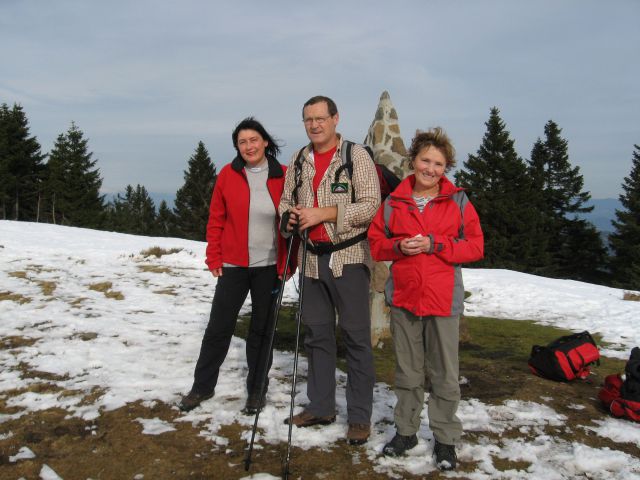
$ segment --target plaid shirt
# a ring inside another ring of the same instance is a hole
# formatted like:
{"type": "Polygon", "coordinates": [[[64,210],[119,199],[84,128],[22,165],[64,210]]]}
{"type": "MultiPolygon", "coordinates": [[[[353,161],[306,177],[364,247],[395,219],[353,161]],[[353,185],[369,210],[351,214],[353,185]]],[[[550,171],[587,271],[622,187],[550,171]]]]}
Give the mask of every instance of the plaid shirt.
{"type": "MultiPolygon", "coordinates": [[[[359,145],[354,145],[352,151],[353,172],[351,180],[345,168],[340,174],[339,183],[348,183],[349,187],[348,191],[343,193],[332,193],[331,186],[335,181],[335,173],[342,164],[341,156],[342,138],[339,134],[337,149],[318,187],[317,195],[318,207],[337,206],[337,223],[329,222],[323,223],[328,235],[334,244],[344,241],[366,231],[380,204],[380,195],[379,182],[373,162],[364,148],[359,145]],[[351,204],[352,188],[355,192],[355,202],[351,204]]],[[[331,262],[334,277],[342,276],[343,265],[362,263],[371,268],[372,262],[367,239],[354,245],[334,252],[331,262]]],[[[298,190],[298,203],[304,207],[314,207],[313,179],[315,175],[315,166],[312,153],[312,144],[304,148],[302,159],[301,185],[298,190]]],[[[278,210],[281,215],[295,205],[292,196],[295,184],[295,168],[294,163],[298,153],[296,151],[286,172],[284,188],[278,210]]],[[[306,270],[305,276],[318,279],[318,269],[317,256],[308,251],[306,270]]],[[[298,253],[298,266],[302,261],[302,247],[298,253]]]]}

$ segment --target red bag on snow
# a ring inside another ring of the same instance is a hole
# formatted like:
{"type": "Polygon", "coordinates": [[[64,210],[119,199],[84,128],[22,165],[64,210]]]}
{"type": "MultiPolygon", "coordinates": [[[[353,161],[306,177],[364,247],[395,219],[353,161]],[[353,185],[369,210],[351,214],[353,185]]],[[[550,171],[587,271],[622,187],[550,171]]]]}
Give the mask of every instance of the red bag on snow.
{"type": "Polygon", "coordinates": [[[576,378],[586,378],[590,372],[590,364],[599,363],[600,355],[596,344],[589,332],[585,331],[575,334],[561,337],[546,346],[533,345],[528,364],[534,374],[550,379],[560,381],[570,381],[576,378]]]}
{"type": "Polygon", "coordinates": [[[634,347],[631,352],[630,358],[625,367],[625,380],[618,374],[610,375],[605,378],[604,385],[600,391],[598,396],[603,403],[610,411],[616,417],[626,418],[640,423],[640,348],[634,347]]]}

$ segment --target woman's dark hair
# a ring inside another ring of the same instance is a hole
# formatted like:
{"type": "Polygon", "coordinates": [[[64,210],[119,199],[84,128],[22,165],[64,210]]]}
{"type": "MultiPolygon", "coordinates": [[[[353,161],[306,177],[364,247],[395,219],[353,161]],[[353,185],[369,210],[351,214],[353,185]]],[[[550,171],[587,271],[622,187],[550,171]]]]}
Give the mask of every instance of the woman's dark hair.
{"type": "Polygon", "coordinates": [[[280,151],[280,146],[279,141],[270,135],[262,125],[262,124],[253,117],[247,117],[240,122],[235,128],[232,134],[233,145],[239,155],[237,144],[238,135],[241,130],[255,130],[262,138],[268,142],[268,145],[265,150],[265,153],[269,156],[276,158],[280,151]]]}

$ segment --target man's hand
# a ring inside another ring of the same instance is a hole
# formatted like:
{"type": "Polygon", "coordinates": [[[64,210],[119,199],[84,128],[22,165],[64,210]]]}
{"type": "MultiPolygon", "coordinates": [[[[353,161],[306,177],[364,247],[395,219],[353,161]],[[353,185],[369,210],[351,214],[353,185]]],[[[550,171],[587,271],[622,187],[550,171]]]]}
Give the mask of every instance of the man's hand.
{"type": "Polygon", "coordinates": [[[324,222],[335,222],[337,217],[337,207],[320,207],[308,208],[298,205],[290,210],[291,213],[288,226],[289,231],[293,230],[293,225],[297,224],[300,232],[324,222]]]}
{"type": "Polygon", "coordinates": [[[419,234],[417,236],[410,238],[406,238],[400,241],[399,247],[403,254],[410,256],[428,252],[431,246],[430,237],[425,237],[419,234]]]}

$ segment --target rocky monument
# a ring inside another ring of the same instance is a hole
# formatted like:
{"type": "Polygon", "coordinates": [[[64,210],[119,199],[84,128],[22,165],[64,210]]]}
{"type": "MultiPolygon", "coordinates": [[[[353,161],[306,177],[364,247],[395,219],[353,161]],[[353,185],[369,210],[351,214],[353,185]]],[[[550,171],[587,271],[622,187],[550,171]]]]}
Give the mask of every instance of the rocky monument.
{"type": "MultiPolygon", "coordinates": [[[[407,151],[401,136],[398,120],[398,115],[386,90],[381,95],[374,119],[363,142],[373,149],[375,162],[384,165],[402,179],[409,173],[407,151]]],[[[388,266],[390,262],[375,262],[372,277],[370,297],[372,328],[372,345],[376,345],[380,339],[390,336],[389,325],[389,309],[384,302],[384,287],[389,271],[388,266]]]]}

